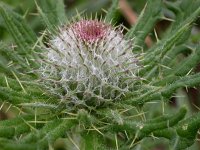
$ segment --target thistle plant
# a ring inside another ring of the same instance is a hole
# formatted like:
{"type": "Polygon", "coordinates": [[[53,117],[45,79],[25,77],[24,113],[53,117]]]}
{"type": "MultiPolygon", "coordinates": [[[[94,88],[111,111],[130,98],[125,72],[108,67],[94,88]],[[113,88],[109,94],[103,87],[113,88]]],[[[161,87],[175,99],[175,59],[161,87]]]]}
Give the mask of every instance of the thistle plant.
{"type": "Polygon", "coordinates": [[[129,40],[124,39],[121,32],[116,29],[112,29],[111,25],[106,24],[102,21],[94,20],[81,20],[77,22],[66,26],[59,29],[58,33],[52,38],[48,44],[49,46],[43,54],[42,67],[38,70],[44,85],[54,94],[59,96],[62,102],[70,103],[76,105],[82,105],[86,107],[89,105],[97,106],[103,104],[107,105],[107,102],[110,102],[122,99],[122,97],[130,93],[134,86],[138,66],[136,65],[137,60],[131,50],[132,46],[129,40]]]}
{"type": "Polygon", "coordinates": [[[71,19],[66,17],[63,1],[45,0],[36,4],[40,17],[46,28],[41,34],[36,34],[21,15],[16,13],[7,5],[0,3],[0,15],[7,30],[13,38],[16,46],[10,48],[8,41],[2,41],[0,47],[0,95],[1,109],[5,108],[9,111],[17,111],[18,115],[8,119],[0,121],[0,148],[4,150],[34,150],[57,149],[56,147],[60,142],[63,149],[99,150],[114,149],[120,150],[135,149],[152,149],[159,145],[164,145],[167,149],[174,150],[193,149],[200,126],[200,113],[187,114],[188,107],[181,105],[174,110],[168,104],[170,100],[180,89],[199,86],[200,80],[200,74],[195,72],[193,68],[200,62],[200,47],[190,42],[190,33],[200,12],[200,2],[186,0],[175,2],[167,2],[159,0],[147,1],[146,5],[139,17],[137,24],[128,29],[122,25],[115,25],[119,17],[118,0],[114,0],[110,8],[103,17],[85,17],[79,14],[71,19]],[[159,20],[166,19],[163,12],[162,7],[174,14],[173,22],[162,38],[156,41],[151,48],[145,48],[145,39],[159,20]],[[183,60],[178,61],[177,57],[186,51],[190,54],[183,60]]]}

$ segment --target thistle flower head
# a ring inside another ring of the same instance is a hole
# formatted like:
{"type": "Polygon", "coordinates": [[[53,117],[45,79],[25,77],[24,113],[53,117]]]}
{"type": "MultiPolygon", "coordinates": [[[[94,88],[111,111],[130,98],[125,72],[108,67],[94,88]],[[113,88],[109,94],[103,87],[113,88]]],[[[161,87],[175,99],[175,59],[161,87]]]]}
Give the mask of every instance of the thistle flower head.
{"type": "Polygon", "coordinates": [[[81,40],[92,43],[103,38],[103,37],[107,35],[106,34],[108,30],[109,26],[102,22],[100,22],[96,20],[84,20],[80,21],[72,25],[72,29],[73,27],[76,35],[76,36],[80,38],[81,40]]]}
{"type": "Polygon", "coordinates": [[[122,32],[119,28],[114,28],[110,25],[97,20],[81,20],[61,28],[60,28],[55,36],[53,36],[49,42],[49,46],[43,54],[43,59],[40,71],[43,82],[50,91],[57,95],[59,95],[62,101],[76,104],[91,105],[99,105],[108,101],[118,100],[133,90],[135,80],[136,82],[136,75],[138,68],[136,56],[132,52],[132,45],[130,41],[124,39],[122,32]]]}

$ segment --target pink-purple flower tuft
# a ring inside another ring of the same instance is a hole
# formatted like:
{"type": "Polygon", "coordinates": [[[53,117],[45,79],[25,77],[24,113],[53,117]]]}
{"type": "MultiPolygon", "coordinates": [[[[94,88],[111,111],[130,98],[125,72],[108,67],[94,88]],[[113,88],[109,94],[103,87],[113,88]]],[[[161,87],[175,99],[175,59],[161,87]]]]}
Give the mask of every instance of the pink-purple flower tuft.
{"type": "Polygon", "coordinates": [[[103,22],[102,22],[95,20],[82,20],[78,22],[73,24],[73,25],[70,27],[74,29],[75,33],[80,39],[85,41],[88,42],[92,43],[103,38],[105,35],[106,37],[106,35],[108,31],[109,25],[108,25],[103,22]]]}

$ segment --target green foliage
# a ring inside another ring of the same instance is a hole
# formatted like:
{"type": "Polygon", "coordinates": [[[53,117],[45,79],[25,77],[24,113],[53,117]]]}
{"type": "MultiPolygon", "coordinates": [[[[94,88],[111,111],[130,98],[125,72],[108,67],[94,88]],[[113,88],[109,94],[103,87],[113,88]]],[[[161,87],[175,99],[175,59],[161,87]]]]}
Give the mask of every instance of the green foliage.
{"type": "Polygon", "coordinates": [[[65,7],[63,2],[62,0],[58,0],[56,4],[55,1],[51,0],[47,1],[46,0],[44,1],[37,1],[39,2],[38,4],[36,3],[38,11],[44,24],[47,28],[49,30],[52,32],[54,31],[55,26],[60,25],[61,23],[66,21],[65,11],[65,7]],[[41,5],[41,9],[40,7],[41,5]]]}
{"type": "Polygon", "coordinates": [[[113,0],[113,3],[106,15],[105,18],[106,18],[106,22],[110,23],[111,20],[114,25],[118,20],[119,16],[119,7],[118,9],[119,0],[113,0]]]}
{"type": "MultiPolygon", "coordinates": [[[[128,39],[134,39],[133,44],[137,46],[133,48],[133,52],[140,55],[140,59],[141,67],[139,71],[139,75],[140,79],[136,81],[134,88],[134,92],[125,96],[122,100],[114,102],[107,102],[101,107],[76,107],[72,105],[60,102],[59,98],[51,93],[42,85],[38,84],[40,79],[34,71],[41,65],[38,61],[39,56],[38,51],[44,51],[38,45],[45,42],[44,35],[37,37],[38,33],[36,34],[23,17],[16,13],[5,4],[0,3],[0,20],[3,20],[4,26],[13,38],[16,45],[15,49],[6,42],[0,43],[0,100],[2,108],[6,102],[19,110],[20,114],[11,119],[0,121],[0,147],[4,150],[38,150],[53,149],[54,145],[59,139],[64,138],[67,144],[66,149],[73,147],[86,150],[117,149],[123,150],[130,149],[139,149],[146,144],[151,144],[153,138],[155,143],[161,139],[161,143],[166,140],[170,150],[182,150],[187,148],[194,144],[197,137],[197,133],[200,126],[200,113],[189,116],[185,115],[187,111],[185,107],[178,108],[175,112],[164,112],[165,106],[177,90],[186,87],[194,87],[200,85],[200,73],[196,73],[191,71],[200,61],[200,50],[197,45],[193,45],[192,48],[188,48],[191,44],[188,39],[190,38],[190,33],[194,23],[200,13],[200,2],[193,0],[184,0],[180,2],[163,2],[160,0],[149,0],[139,17],[137,24],[132,27],[124,36],[128,39]],[[173,12],[175,21],[171,25],[164,36],[149,49],[145,48],[145,38],[153,29],[156,23],[164,18],[163,7],[173,12]],[[186,58],[177,63],[177,56],[189,50],[192,51],[186,58]],[[161,104],[163,107],[160,112],[161,104]],[[153,108],[148,105],[153,105],[153,108]]],[[[37,0],[36,6],[43,24],[49,32],[54,32],[55,28],[67,21],[64,4],[62,0],[37,0]]],[[[119,13],[118,6],[118,0],[113,0],[113,4],[107,13],[105,20],[113,23],[117,22],[119,13]]]]}
{"type": "Polygon", "coordinates": [[[144,41],[146,37],[153,28],[155,24],[159,19],[162,15],[161,11],[162,5],[162,4],[160,0],[156,0],[154,1],[148,1],[145,6],[138,19],[138,23],[130,29],[126,35],[127,38],[134,38],[134,44],[137,46],[132,50],[139,50],[143,49],[144,43],[144,41]],[[153,8],[155,9],[152,9],[153,8]]]}

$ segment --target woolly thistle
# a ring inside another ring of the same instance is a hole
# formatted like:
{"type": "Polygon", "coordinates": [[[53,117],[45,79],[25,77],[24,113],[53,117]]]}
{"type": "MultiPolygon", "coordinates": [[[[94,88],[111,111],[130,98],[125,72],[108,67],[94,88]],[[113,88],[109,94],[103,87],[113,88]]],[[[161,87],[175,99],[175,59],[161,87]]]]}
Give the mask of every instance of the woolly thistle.
{"type": "MultiPolygon", "coordinates": [[[[113,23],[120,24],[119,17],[118,0],[114,0],[111,7],[101,19],[87,19],[81,19],[80,15],[70,22],[69,14],[65,14],[65,8],[63,0],[36,0],[36,6],[41,19],[45,26],[43,34],[35,34],[33,29],[27,23],[24,18],[0,2],[0,27],[2,24],[12,36],[16,45],[11,47],[7,35],[0,45],[0,109],[6,113],[15,112],[16,116],[7,120],[0,120],[0,150],[39,150],[55,149],[105,150],[127,150],[158,149],[157,144],[161,145],[171,150],[181,150],[189,148],[194,149],[195,143],[200,125],[200,113],[196,113],[188,118],[184,118],[189,107],[183,107],[183,97],[180,104],[175,107],[168,105],[172,96],[176,96],[178,102],[179,90],[200,85],[200,74],[191,70],[200,62],[200,47],[195,43],[191,42],[189,35],[194,22],[200,13],[200,1],[194,0],[185,0],[174,2],[159,0],[148,0],[144,9],[140,15],[136,24],[128,29],[121,25],[114,27],[113,23]],[[158,40],[161,35],[151,36],[154,45],[146,48],[145,39],[152,31],[156,23],[160,20],[166,19],[166,9],[168,15],[172,15],[167,20],[174,20],[167,32],[163,32],[163,37],[158,40]],[[56,148],[56,144],[63,143],[61,148],[56,148]],[[178,59],[180,55],[184,57],[182,61],[178,59]],[[183,55],[186,51],[188,56],[183,55]],[[66,24],[66,17],[69,23],[66,24]]],[[[94,6],[98,6],[96,2],[106,2],[101,0],[91,1],[87,4],[94,6]]],[[[30,20],[31,24],[40,21],[30,20]]]]}
{"type": "Polygon", "coordinates": [[[83,19],[60,28],[56,34],[49,40],[48,47],[43,54],[42,67],[38,70],[41,73],[42,81],[51,92],[57,95],[64,101],[69,99],[69,101],[77,105],[93,105],[97,106],[107,101],[113,101],[118,100],[132,92],[134,84],[137,79],[138,64],[138,60],[132,52],[133,47],[132,40],[128,40],[123,37],[123,29],[119,27],[114,27],[102,21],[94,20],[85,20],[83,19]]]}

